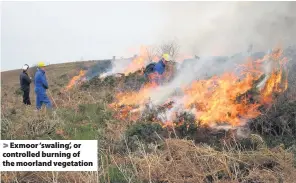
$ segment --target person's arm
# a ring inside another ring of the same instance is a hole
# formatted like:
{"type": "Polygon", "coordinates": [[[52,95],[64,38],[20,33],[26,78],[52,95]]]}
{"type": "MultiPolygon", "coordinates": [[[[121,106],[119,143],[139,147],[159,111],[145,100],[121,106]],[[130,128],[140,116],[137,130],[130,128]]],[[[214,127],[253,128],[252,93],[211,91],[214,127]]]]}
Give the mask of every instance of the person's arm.
{"type": "Polygon", "coordinates": [[[22,75],[24,76],[22,76],[24,80],[26,80],[30,85],[31,81],[31,80],[29,76],[25,74],[22,75]]]}
{"type": "Polygon", "coordinates": [[[41,78],[42,80],[42,84],[45,89],[48,89],[48,84],[45,73],[41,78]]]}
{"type": "Polygon", "coordinates": [[[21,73],[19,77],[20,83],[20,87],[22,87],[22,75],[21,73]]]}

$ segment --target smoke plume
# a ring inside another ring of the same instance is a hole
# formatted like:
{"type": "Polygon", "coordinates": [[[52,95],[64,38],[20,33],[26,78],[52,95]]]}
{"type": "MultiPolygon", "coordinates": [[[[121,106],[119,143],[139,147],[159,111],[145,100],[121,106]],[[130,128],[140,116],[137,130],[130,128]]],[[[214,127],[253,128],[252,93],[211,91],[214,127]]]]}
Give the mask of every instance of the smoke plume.
{"type": "Polygon", "coordinates": [[[164,13],[168,18],[163,30],[159,35],[161,41],[166,39],[177,38],[184,52],[188,52],[192,54],[205,55],[231,55],[246,49],[252,43],[256,51],[263,51],[279,45],[285,47],[296,42],[295,34],[296,28],[296,16],[295,12],[296,6],[296,2],[168,2],[163,4],[164,13]]]}

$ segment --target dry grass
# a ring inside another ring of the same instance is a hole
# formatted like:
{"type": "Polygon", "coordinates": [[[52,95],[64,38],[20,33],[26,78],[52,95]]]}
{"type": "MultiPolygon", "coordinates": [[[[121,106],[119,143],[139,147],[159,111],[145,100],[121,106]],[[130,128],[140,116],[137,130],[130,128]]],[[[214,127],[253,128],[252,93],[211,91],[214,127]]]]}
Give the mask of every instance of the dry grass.
{"type": "MultiPolygon", "coordinates": [[[[211,146],[200,144],[195,144],[190,141],[182,139],[166,139],[160,144],[139,144],[139,148],[133,152],[128,147],[127,142],[123,135],[133,124],[131,120],[121,121],[114,118],[108,109],[108,105],[114,89],[113,85],[117,85],[120,81],[112,82],[107,86],[94,86],[84,89],[76,88],[66,92],[62,90],[72,76],[78,73],[82,63],[71,63],[59,65],[51,65],[48,69],[48,75],[50,87],[48,94],[54,105],[56,113],[36,113],[33,106],[25,106],[21,104],[22,96],[16,93],[18,86],[18,71],[1,73],[2,81],[1,108],[2,112],[1,116],[2,138],[9,139],[98,139],[101,145],[99,155],[100,166],[98,172],[1,172],[3,183],[21,182],[40,183],[87,183],[100,182],[104,183],[131,182],[179,183],[183,182],[220,183],[251,183],[260,182],[265,183],[274,182],[293,183],[296,179],[296,170],[293,163],[295,159],[292,152],[296,152],[296,145],[285,149],[281,146],[274,148],[268,148],[261,137],[253,134],[250,139],[260,145],[253,150],[238,150],[239,142],[231,143],[232,145],[225,145],[223,150],[216,150],[211,146]],[[8,78],[15,78],[10,83],[8,78]],[[150,149],[148,154],[146,146],[150,149]],[[89,123],[91,127],[86,128],[89,123]]],[[[289,91],[285,95],[291,103],[295,99],[295,92],[296,80],[290,79],[289,91]]],[[[267,112],[266,118],[260,119],[262,124],[269,125],[267,112]]],[[[31,98],[34,106],[34,92],[31,92],[31,98]]]]}
{"type": "Polygon", "coordinates": [[[149,182],[168,182],[172,183],[187,182],[220,182],[224,181],[235,182],[270,182],[270,183],[282,181],[292,183],[296,177],[296,170],[293,166],[293,154],[285,152],[282,148],[271,149],[263,148],[258,151],[234,151],[230,150],[221,151],[217,151],[207,146],[196,145],[191,141],[176,139],[167,139],[165,142],[165,150],[157,151],[151,154],[147,154],[142,150],[142,156],[133,156],[132,161],[137,167],[138,176],[143,180],[149,180],[149,182]]]}
{"type": "Polygon", "coordinates": [[[66,183],[77,183],[75,182],[84,183],[98,183],[98,173],[96,172],[7,172],[9,173],[4,172],[2,173],[1,174],[1,179],[3,183],[13,183],[11,182],[20,183],[26,182],[35,183],[59,183],[57,182],[66,183]]]}

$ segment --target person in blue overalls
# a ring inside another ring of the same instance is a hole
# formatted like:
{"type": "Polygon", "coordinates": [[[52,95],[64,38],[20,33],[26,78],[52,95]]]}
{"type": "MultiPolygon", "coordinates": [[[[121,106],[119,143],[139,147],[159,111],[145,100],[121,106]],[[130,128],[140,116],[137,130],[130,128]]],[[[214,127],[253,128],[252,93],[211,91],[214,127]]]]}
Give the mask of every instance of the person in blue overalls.
{"type": "Polygon", "coordinates": [[[48,88],[48,84],[45,72],[45,63],[43,62],[39,62],[37,66],[38,66],[37,70],[35,74],[34,82],[35,86],[36,102],[36,107],[39,111],[44,103],[46,107],[51,109],[52,107],[52,106],[51,102],[46,93],[46,91],[48,88]]]}
{"type": "Polygon", "coordinates": [[[152,63],[154,64],[148,67],[152,67],[151,68],[147,68],[147,73],[146,71],[145,76],[149,77],[150,82],[153,82],[159,85],[160,84],[162,84],[164,78],[163,74],[164,74],[166,68],[166,64],[170,59],[168,54],[163,54],[162,59],[156,63],[152,63]]]}

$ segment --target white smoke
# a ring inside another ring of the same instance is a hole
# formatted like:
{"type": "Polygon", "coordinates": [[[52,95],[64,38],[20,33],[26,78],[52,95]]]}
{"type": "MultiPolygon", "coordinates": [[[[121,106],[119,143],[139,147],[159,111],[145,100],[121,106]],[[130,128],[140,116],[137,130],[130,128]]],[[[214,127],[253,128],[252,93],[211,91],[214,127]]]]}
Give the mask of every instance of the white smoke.
{"type": "Polygon", "coordinates": [[[120,59],[112,60],[112,69],[110,71],[103,73],[98,77],[100,78],[105,78],[105,77],[119,73],[124,73],[125,70],[128,65],[132,62],[132,58],[129,58],[125,59],[120,59]]]}
{"type": "MultiPolygon", "coordinates": [[[[284,47],[288,46],[296,42],[296,38],[294,35],[296,31],[296,16],[295,11],[296,7],[296,3],[292,2],[166,2],[159,6],[163,9],[164,16],[168,17],[167,21],[163,26],[163,30],[159,32],[160,43],[176,37],[181,48],[180,52],[190,53],[192,55],[198,55],[201,59],[192,59],[191,62],[178,68],[177,74],[173,81],[152,91],[151,89],[150,98],[153,105],[159,105],[171,98],[173,94],[181,88],[190,85],[194,80],[201,79],[205,79],[214,75],[220,75],[225,72],[232,71],[236,73],[240,73],[236,66],[245,62],[250,53],[247,49],[249,45],[256,51],[265,51],[280,45],[284,47]],[[211,57],[213,56],[224,56],[222,57],[211,57]]],[[[164,116],[171,116],[171,112],[177,112],[182,104],[182,97],[177,97],[173,108],[167,112],[164,116]]],[[[263,86],[271,70],[272,66],[267,62],[263,71],[268,75],[259,87],[263,86]]],[[[119,73],[122,65],[118,63],[117,68],[119,73]]],[[[128,66],[123,63],[123,67],[128,66]]]]}
{"type": "MultiPolygon", "coordinates": [[[[192,82],[197,80],[206,79],[213,76],[219,76],[226,72],[238,73],[237,74],[238,77],[241,73],[241,69],[238,69],[238,64],[243,64],[247,62],[251,55],[247,52],[243,52],[233,56],[215,57],[208,57],[197,59],[190,59],[188,63],[184,62],[178,70],[175,78],[171,82],[159,87],[154,90],[151,90],[150,97],[151,102],[155,105],[161,105],[169,99],[174,102],[173,107],[165,112],[158,115],[163,122],[169,121],[173,121],[174,113],[185,112],[184,105],[185,100],[184,100],[186,96],[173,96],[176,92],[181,90],[181,88],[187,87],[192,84],[192,82]]],[[[265,61],[262,70],[266,75],[267,80],[272,69],[269,59],[265,61]]],[[[213,124],[212,128],[233,128],[230,126],[225,125],[219,127],[213,124]]],[[[189,112],[195,115],[198,111],[193,109],[189,112]]],[[[242,119],[241,123],[242,125],[246,123],[247,119],[242,119]]],[[[253,61],[257,58],[251,58],[253,61]]],[[[260,54],[263,56],[264,52],[260,54]]],[[[263,85],[265,82],[263,80],[263,85]]]]}
{"type": "Polygon", "coordinates": [[[269,49],[279,45],[286,47],[296,42],[295,34],[296,30],[296,16],[295,12],[296,6],[296,2],[169,2],[162,5],[164,13],[168,18],[166,23],[162,32],[159,32],[159,39],[162,41],[168,39],[177,38],[182,50],[193,55],[197,54],[201,56],[208,55],[232,55],[245,49],[249,44],[253,44],[255,50],[260,51],[269,49]]]}
{"type": "MultiPolygon", "coordinates": [[[[173,85],[180,85],[187,82],[190,82],[191,78],[199,77],[206,72],[209,76],[221,73],[235,64],[242,62],[247,55],[247,47],[252,44],[254,51],[264,51],[279,46],[286,47],[296,42],[296,38],[294,35],[296,31],[296,3],[294,2],[158,2],[158,6],[163,12],[162,16],[166,18],[166,22],[163,22],[162,29],[158,29],[159,41],[154,43],[161,46],[162,43],[175,38],[180,46],[180,53],[187,53],[191,55],[197,55],[204,58],[196,61],[195,70],[188,73],[183,71],[173,85]],[[231,58],[226,62],[217,66],[217,63],[212,61],[208,56],[230,56],[238,53],[235,59],[231,58]]],[[[128,65],[119,63],[122,61],[116,61],[115,68],[111,73],[122,72],[122,67],[124,68],[128,65]]],[[[171,90],[172,85],[168,85],[165,89],[171,90]]]]}
{"type": "Polygon", "coordinates": [[[228,56],[220,57],[202,57],[199,59],[194,59],[188,60],[188,63],[184,62],[179,68],[175,77],[171,82],[164,85],[152,91],[150,95],[152,101],[156,106],[163,103],[177,91],[181,88],[189,86],[193,81],[202,79],[206,79],[215,75],[218,76],[226,72],[237,72],[239,75],[240,71],[235,69],[237,68],[237,64],[242,64],[246,62],[249,54],[244,52],[239,54],[232,57],[228,56]]]}

